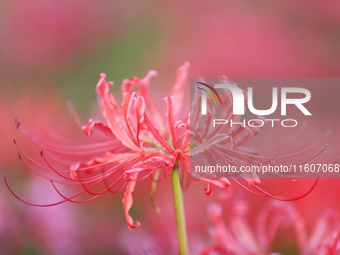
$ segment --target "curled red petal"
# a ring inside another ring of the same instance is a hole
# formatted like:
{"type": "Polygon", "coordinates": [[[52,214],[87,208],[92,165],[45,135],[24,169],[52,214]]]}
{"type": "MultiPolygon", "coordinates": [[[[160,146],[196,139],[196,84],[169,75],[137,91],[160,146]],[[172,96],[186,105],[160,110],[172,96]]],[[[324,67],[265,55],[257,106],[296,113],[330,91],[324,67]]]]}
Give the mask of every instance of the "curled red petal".
{"type": "Polygon", "coordinates": [[[132,193],[134,190],[134,188],[136,183],[135,179],[136,180],[138,176],[138,172],[137,172],[133,174],[132,179],[127,185],[123,200],[122,199],[123,204],[124,212],[127,224],[129,229],[132,230],[140,226],[140,222],[136,220],[135,220],[129,215],[129,211],[132,205],[133,201],[132,193]]]}
{"type": "Polygon", "coordinates": [[[96,128],[100,131],[106,135],[110,137],[114,137],[114,136],[110,128],[106,125],[99,121],[95,121],[92,119],[90,119],[87,124],[86,124],[83,126],[82,127],[83,132],[88,136],[90,136],[92,133],[94,128],[96,128]]]}
{"type": "Polygon", "coordinates": [[[201,178],[201,180],[209,182],[208,183],[208,185],[206,189],[204,189],[205,194],[209,196],[212,195],[213,191],[215,186],[219,186],[221,188],[225,188],[230,186],[232,184],[226,178],[214,179],[201,178]]]}
{"type": "Polygon", "coordinates": [[[215,185],[210,182],[208,182],[207,188],[204,189],[204,193],[208,196],[211,196],[213,192],[215,185]]]}

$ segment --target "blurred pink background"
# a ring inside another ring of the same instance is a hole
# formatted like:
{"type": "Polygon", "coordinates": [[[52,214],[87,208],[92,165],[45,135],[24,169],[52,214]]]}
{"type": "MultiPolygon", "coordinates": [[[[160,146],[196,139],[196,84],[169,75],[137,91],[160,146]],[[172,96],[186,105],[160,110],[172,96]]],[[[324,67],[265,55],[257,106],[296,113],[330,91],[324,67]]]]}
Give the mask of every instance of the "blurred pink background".
{"type": "MultiPolygon", "coordinates": [[[[34,115],[41,116],[54,130],[69,138],[81,139],[83,132],[74,124],[66,105],[69,100],[73,103],[84,123],[90,117],[96,100],[95,87],[100,73],[104,72],[117,86],[112,90],[118,92],[121,80],[135,75],[141,78],[152,68],[160,73],[151,83],[151,94],[160,98],[170,90],[175,80],[176,69],[185,61],[191,62],[190,77],[216,77],[224,74],[230,77],[331,77],[340,77],[340,3],[336,1],[307,1],[293,2],[281,0],[272,2],[236,1],[97,1],[45,1],[1,0],[0,6],[0,115],[2,122],[0,129],[0,175],[5,175],[17,193],[24,198],[38,203],[53,201],[59,198],[48,181],[41,179],[34,174],[19,160],[13,138],[19,141],[22,149],[34,151],[16,128],[15,118],[38,134],[46,131],[39,128],[34,115]]],[[[0,182],[0,254],[148,254],[153,251],[157,254],[177,252],[170,179],[159,183],[154,202],[161,208],[160,215],[156,213],[151,204],[149,196],[150,182],[142,181],[134,193],[134,203],[131,214],[143,224],[134,231],[128,230],[124,218],[121,201],[123,194],[106,195],[86,204],[69,204],[48,208],[34,208],[21,203],[10,194],[4,182],[0,182]]],[[[193,181],[184,196],[188,222],[189,242],[193,255],[199,253],[210,241],[208,228],[210,223],[205,213],[208,203],[214,201],[221,203],[225,211],[230,210],[235,199],[246,200],[252,212],[249,219],[254,219],[259,209],[271,200],[259,197],[246,191],[234,183],[229,191],[216,190],[212,198],[203,194],[204,184],[193,181]]],[[[330,207],[339,213],[339,179],[321,179],[315,189],[305,198],[294,202],[306,222],[307,228],[311,230],[325,209],[330,207]]],[[[279,185],[290,187],[290,181],[273,179],[264,181],[264,189],[273,190],[279,185]]],[[[312,181],[305,180],[294,184],[291,195],[298,194],[308,189],[312,181]]],[[[286,254],[297,249],[293,244],[281,250],[286,254]]],[[[333,141],[338,143],[340,136],[334,132],[333,141]]],[[[340,87],[333,94],[340,95],[340,87]]]]}

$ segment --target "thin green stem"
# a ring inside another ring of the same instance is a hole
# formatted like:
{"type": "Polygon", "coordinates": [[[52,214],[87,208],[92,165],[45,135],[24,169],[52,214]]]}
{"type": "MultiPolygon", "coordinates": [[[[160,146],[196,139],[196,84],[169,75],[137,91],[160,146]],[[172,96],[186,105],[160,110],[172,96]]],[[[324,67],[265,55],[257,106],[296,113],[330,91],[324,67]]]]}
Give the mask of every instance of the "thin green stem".
{"type": "Polygon", "coordinates": [[[173,187],[174,203],[177,228],[177,229],[179,248],[179,254],[182,255],[187,255],[189,254],[188,249],[188,245],[186,229],[186,224],[184,210],[184,205],[183,200],[182,189],[179,176],[178,169],[174,168],[172,172],[172,183],[173,187]]]}

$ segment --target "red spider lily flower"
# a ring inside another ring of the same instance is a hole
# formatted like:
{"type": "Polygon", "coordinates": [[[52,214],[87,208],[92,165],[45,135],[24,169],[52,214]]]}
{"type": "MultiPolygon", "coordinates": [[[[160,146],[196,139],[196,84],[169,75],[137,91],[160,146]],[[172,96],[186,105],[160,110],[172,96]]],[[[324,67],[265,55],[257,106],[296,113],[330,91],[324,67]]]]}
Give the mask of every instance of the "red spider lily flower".
{"type": "Polygon", "coordinates": [[[297,211],[289,214],[291,224],[295,231],[297,238],[300,254],[305,255],[333,255],[340,254],[340,224],[339,220],[338,213],[328,208],[319,218],[315,225],[314,229],[310,235],[308,235],[305,225],[305,219],[297,211]]]}
{"type": "Polygon", "coordinates": [[[123,202],[125,215],[128,227],[132,229],[139,226],[139,222],[132,219],[128,212],[132,205],[132,193],[137,181],[154,175],[156,170],[161,170],[162,175],[157,177],[157,181],[169,176],[174,166],[178,167],[180,172],[186,171],[189,175],[189,145],[190,138],[186,122],[175,121],[175,109],[174,96],[180,98],[181,90],[186,83],[189,63],[185,63],[178,71],[178,78],[173,89],[172,95],[162,99],[167,107],[165,126],[148,93],[148,87],[151,77],[156,75],[156,71],[150,71],[142,81],[135,77],[128,80],[124,80],[122,85],[123,101],[120,105],[108,89],[114,82],[106,82],[105,74],[101,74],[99,81],[96,88],[104,121],[90,119],[88,123],[82,128],[86,135],[91,136],[95,128],[98,132],[95,143],[85,145],[81,145],[70,142],[52,134],[51,141],[39,139],[37,135],[33,135],[18,122],[16,127],[42,149],[40,153],[43,163],[31,157],[18,146],[20,158],[34,171],[40,175],[51,180],[52,185],[64,200],[54,203],[39,206],[49,206],[59,204],[68,201],[78,203],[92,200],[107,192],[116,193],[125,188],[123,202]],[[67,197],[57,188],[56,183],[81,185],[82,190],[73,196],[67,197]],[[84,193],[89,193],[91,197],[81,201],[75,199],[84,193]],[[60,179],[50,178],[42,169],[56,174],[60,179]],[[132,91],[135,87],[137,91],[132,91]]]}
{"type": "MultiPolygon", "coordinates": [[[[204,159],[217,155],[225,162],[234,164],[249,163],[250,159],[267,162],[268,158],[262,156],[256,151],[240,147],[249,137],[259,134],[259,128],[242,127],[225,131],[217,128],[213,131],[205,125],[198,121],[200,109],[201,90],[196,90],[190,113],[182,121],[176,118],[184,103],[183,91],[188,77],[189,63],[185,62],[178,70],[177,79],[170,95],[163,98],[166,110],[164,119],[149,96],[148,88],[151,78],[157,75],[156,71],[151,71],[141,80],[135,77],[123,81],[121,88],[123,101],[120,105],[108,89],[114,82],[107,82],[105,74],[101,74],[96,89],[102,114],[102,120],[96,120],[90,119],[88,123],[82,127],[84,133],[95,140],[89,144],[80,144],[61,138],[50,131],[51,140],[39,139],[38,135],[33,135],[18,122],[17,127],[40,148],[42,161],[37,160],[31,157],[18,146],[20,158],[34,171],[44,177],[50,179],[53,186],[64,200],[51,204],[42,206],[56,205],[67,201],[78,203],[90,201],[108,192],[117,193],[125,188],[123,203],[126,221],[131,230],[141,225],[128,214],[133,202],[132,193],[137,182],[148,177],[157,182],[170,176],[173,169],[178,169],[182,186],[187,187],[190,179],[203,180],[209,184],[204,193],[211,195],[215,186],[223,188],[227,187],[231,184],[225,175],[214,178],[202,175],[192,175],[191,170],[192,161],[191,156],[203,154],[204,159]],[[77,185],[81,187],[81,191],[70,197],[63,194],[57,186],[56,183],[77,185]],[[90,198],[82,200],[76,199],[83,194],[90,194],[90,198]],[[57,176],[50,177],[51,173],[57,176]]],[[[230,117],[231,103],[229,94],[223,94],[221,98],[225,109],[226,117],[236,119],[235,115],[230,117]]],[[[260,190],[260,195],[273,196],[255,186],[260,183],[256,175],[243,175],[247,182],[260,190]]],[[[212,103],[210,102],[207,110],[212,111],[212,103]]],[[[210,123],[208,118],[205,124],[210,123]]]]}
{"type": "MultiPolygon", "coordinates": [[[[339,254],[340,248],[339,227],[340,227],[338,218],[334,211],[328,210],[320,217],[311,236],[307,236],[306,225],[304,219],[299,213],[298,209],[292,204],[275,201],[263,208],[257,217],[257,228],[252,228],[247,219],[248,205],[243,201],[236,203],[228,225],[225,224],[222,214],[222,207],[218,204],[211,204],[208,208],[208,215],[213,224],[210,233],[214,244],[204,248],[201,254],[206,255],[215,252],[218,254],[226,254],[230,255],[237,254],[282,254],[280,253],[272,253],[275,238],[281,230],[291,227],[295,235],[293,235],[294,242],[298,244],[299,254],[307,255],[319,255],[323,254],[332,255],[339,254]]],[[[288,239],[278,240],[281,244],[292,239],[292,235],[288,239]]]]}
{"type": "MultiPolygon", "coordinates": [[[[205,248],[201,254],[206,255],[214,251],[220,254],[236,255],[237,254],[270,254],[267,247],[266,247],[268,239],[262,240],[260,231],[254,233],[254,232],[247,220],[246,215],[248,207],[240,201],[234,208],[229,227],[226,226],[222,216],[222,207],[218,204],[210,204],[208,208],[208,215],[213,224],[213,228],[211,230],[211,236],[214,241],[214,245],[205,248]]],[[[277,224],[268,224],[272,227],[267,232],[272,234],[276,232],[277,224]]]]}
{"type": "Polygon", "coordinates": [[[339,233],[340,229],[338,219],[335,223],[335,212],[328,210],[319,221],[315,229],[306,246],[302,246],[303,248],[303,254],[307,255],[308,254],[313,254],[317,255],[326,254],[334,255],[340,253],[340,240],[339,233]]]}

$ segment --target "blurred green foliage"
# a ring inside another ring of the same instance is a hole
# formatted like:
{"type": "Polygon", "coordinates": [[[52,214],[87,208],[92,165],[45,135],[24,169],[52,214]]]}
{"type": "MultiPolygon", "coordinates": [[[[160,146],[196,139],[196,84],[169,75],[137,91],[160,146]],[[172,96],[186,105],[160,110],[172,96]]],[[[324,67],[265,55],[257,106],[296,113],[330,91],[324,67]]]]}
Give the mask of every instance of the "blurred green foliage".
{"type": "Polygon", "coordinates": [[[148,70],[143,68],[143,63],[148,57],[156,52],[159,46],[159,42],[162,36],[162,31],[157,23],[152,23],[151,22],[143,23],[133,27],[127,31],[114,42],[100,49],[83,56],[73,68],[55,76],[53,80],[54,84],[59,87],[68,98],[75,104],[77,109],[82,113],[86,112],[91,109],[96,99],[95,88],[99,78],[99,73],[107,73],[107,80],[113,80],[116,85],[111,91],[120,91],[119,86],[122,80],[136,75],[143,76],[148,70]]]}

